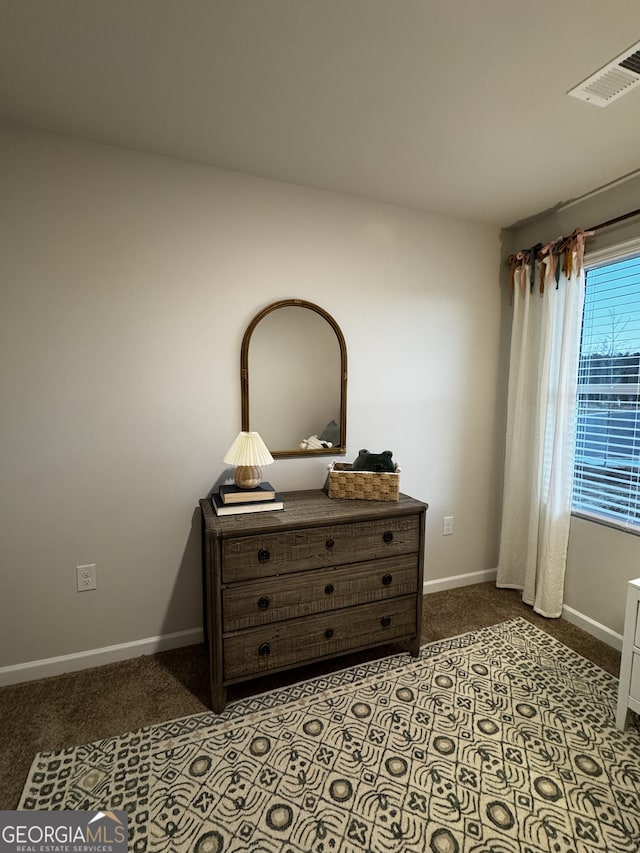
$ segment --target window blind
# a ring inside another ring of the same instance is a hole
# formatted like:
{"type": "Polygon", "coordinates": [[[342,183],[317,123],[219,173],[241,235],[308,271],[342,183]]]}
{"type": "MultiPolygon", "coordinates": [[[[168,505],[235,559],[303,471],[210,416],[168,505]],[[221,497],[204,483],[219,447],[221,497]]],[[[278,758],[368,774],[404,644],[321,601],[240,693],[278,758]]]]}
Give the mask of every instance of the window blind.
{"type": "Polygon", "coordinates": [[[640,254],[587,269],[578,379],[576,445],[573,500],[573,510],[640,533],[640,254]]]}

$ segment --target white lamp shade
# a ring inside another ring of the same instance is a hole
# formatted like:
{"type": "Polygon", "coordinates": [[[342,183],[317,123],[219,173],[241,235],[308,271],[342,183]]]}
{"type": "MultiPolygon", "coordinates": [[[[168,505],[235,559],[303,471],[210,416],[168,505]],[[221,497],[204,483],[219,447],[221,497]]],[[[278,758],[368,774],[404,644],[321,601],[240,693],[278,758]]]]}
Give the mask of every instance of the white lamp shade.
{"type": "Polygon", "coordinates": [[[274,459],[260,436],[257,432],[243,432],[239,433],[223,459],[225,463],[237,466],[260,466],[273,463],[274,459]]]}

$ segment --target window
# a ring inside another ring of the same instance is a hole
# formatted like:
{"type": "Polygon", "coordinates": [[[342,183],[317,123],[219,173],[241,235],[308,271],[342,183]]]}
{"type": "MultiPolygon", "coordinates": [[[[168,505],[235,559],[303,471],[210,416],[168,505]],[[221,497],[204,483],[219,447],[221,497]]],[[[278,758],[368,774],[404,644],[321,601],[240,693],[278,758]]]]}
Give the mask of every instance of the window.
{"type": "Polygon", "coordinates": [[[574,512],[640,533],[640,255],[636,246],[636,254],[595,263],[585,258],[586,286],[578,377],[576,454],[574,474],[573,508],[574,512]]]}

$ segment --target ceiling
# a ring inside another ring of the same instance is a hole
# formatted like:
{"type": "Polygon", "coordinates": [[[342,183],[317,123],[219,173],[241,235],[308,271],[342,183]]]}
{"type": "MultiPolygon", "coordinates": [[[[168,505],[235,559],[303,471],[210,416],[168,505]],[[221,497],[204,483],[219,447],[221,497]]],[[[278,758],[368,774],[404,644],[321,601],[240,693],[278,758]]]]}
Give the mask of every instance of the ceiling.
{"type": "Polygon", "coordinates": [[[634,0],[409,0],[0,0],[0,121],[168,156],[259,176],[506,226],[640,169],[640,87],[602,109],[566,96],[567,91],[640,39],[640,2],[634,0]]]}

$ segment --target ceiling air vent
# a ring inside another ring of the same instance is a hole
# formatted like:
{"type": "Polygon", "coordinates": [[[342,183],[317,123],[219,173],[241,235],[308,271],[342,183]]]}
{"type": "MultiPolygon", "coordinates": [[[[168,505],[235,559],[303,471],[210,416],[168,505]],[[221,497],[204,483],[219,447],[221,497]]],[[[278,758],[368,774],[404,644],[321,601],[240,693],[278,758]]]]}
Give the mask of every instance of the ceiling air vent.
{"type": "Polygon", "coordinates": [[[638,42],[567,93],[569,95],[601,107],[605,107],[623,95],[640,85],[640,42],[638,42]]]}

